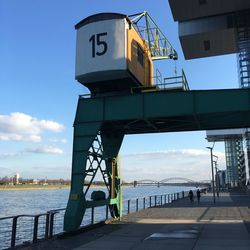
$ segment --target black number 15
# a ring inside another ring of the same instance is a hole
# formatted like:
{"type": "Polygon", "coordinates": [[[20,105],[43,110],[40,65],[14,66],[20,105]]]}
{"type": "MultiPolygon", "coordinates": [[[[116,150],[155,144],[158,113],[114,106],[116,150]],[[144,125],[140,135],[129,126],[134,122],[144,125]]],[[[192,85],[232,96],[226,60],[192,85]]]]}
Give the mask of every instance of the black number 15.
{"type": "Polygon", "coordinates": [[[107,36],[107,32],[103,33],[101,33],[92,35],[89,40],[92,44],[92,57],[94,58],[96,56],[100,56],[104,55],[107,51],[108,47],[107,43],[101,39],[102,37],[107,36]],[[102,50],[96,51],[96,46],[102,46],[102,50]]]}

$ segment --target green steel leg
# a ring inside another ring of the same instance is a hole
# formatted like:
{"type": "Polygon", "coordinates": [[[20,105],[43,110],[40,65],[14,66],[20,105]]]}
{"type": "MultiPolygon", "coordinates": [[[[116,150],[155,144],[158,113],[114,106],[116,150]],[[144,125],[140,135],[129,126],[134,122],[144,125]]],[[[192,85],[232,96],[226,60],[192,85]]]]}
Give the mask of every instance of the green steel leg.
{"type": "Polygon", "coordinates": [[[83,192],[83,186],[85,179],[86,168],[86,164],[89,152],[89,149],[92,143],[101,127],[102,123],[79,123],[74,126],[73,154],[72,165],[72,170],[71,189],[69,198],[64,218],[64,231],[72,231],[77,229],[80,225],[86,209],[86,202],[85,195],[83,192]]]}
{"type": "Polygon", "coordinates": [[[124,137],[124,133],[111,132],[109,133],[101,131],[101,136],[104,153],[105,160],[107,173],[108,174],[109,190],[109,198],[111,199],[111,203],[109,207],[110,208],[110,212],[112,217],[120,217],[122,213],[122,203],[121,184],[121,180],[118,161],[117,159],[120,148],[124,137]]]}

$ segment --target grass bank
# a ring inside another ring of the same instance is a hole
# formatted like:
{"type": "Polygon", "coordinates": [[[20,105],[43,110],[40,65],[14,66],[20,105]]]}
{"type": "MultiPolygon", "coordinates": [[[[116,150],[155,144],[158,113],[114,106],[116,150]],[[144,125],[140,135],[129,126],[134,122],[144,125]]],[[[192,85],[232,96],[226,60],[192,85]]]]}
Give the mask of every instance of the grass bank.
{"type": "Polygon", "coordinates": [[[70,187],[70,185],[62,185],[58,184],[56,185],[44,185],[26,184],[22,184],[18,185],[1,185],[0,187],[0,191],[4,191],[19,190],[45,190],[62,189],[69,189],[70,187]]]}

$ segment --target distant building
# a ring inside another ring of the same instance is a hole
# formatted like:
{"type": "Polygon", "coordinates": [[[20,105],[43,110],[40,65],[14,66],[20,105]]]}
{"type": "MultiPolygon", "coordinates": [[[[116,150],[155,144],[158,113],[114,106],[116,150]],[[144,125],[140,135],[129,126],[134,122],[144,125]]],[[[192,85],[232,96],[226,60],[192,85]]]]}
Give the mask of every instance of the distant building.
{"type": "Polygon", "coordinates": [[[13,184],[15,185],[19,184],[20,174],[18,173],[16,173],[13,178],[13,184]]]}
{"type": "Polygon", "coordinates": [[[223,188],[227,187],[226,186],[226,170],[219,170],[217,174],[218,174],[218,185],[220,189],[223,188]]]}
{"type": "Polygon", "coordinates": [[[39,180],[37,179],[33,179],[32,184],[37,185],[39,184],[39,180]]]}
{"type": "Polygon", "coordinates": [[[226,181],[228,185],[232,187],[239,186],[244,186],[249,178],[249,168],[248,161],[249,157],[247,157],[250,151],[247,148],[245,144],[248,140],[243,140],[243,133],[246,129],[232,129],[228,130],[217,130],[207,131],[207,137],[208,141],[225,141],[225,156],[226,160],[227,176],[226,181]]]}
{"type": "MultiPolygon", "coordinates": [[[[239,88],[250,88],[250,0],[191,0],[187,1],[179,0],[169,0],[170,5],[174,19],[179,22],[179,36],[183,52],[186,59],[203,58],[213,56],[237,53],[239,80],[239,88]]],[[[246,185],[250,179],[250,128],[244,128],[240,130],[239,129],[207,131],[207,137],[208,141],[218,141],[225,140],[225,151],[227,167],[227,183],[229,186],[246,185]]],[[[221,73],[227,74],[222,68],[221,73]]]]}
{"type": "Polygon", "coordinates": [[[245,185],[246,180],[245,161],[243,147],[243,141],[241,140],[226,140],[225,143],[225,153],[226,157],[227,173],[227,182],[229,186],[234,187],[240,185],[245,185]]]}

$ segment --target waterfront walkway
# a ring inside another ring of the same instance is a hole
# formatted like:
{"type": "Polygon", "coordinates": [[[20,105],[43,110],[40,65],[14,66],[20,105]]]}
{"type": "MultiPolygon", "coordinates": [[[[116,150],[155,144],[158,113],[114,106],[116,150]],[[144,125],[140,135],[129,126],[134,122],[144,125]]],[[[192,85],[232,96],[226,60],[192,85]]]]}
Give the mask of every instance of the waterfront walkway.
{"type": "Polygon", "coordinates": [[[146,209],[137,213],[133,213],[123,217],[122,221],[117,221],[80,234],[60,239],[56,239],[45,241],[29,247],[21,248],[27,250],[41,250],[45,249],[50,250],[60,249],[67,250],[85,250],[83,249],[95,250],[99,249],[106,250],[123,250],[127,249],[140,250],[156,250],[160,249],[181,250],[213,250],[222,249],[229,250],[233,249],[242,250],[250,250],[250,197],[240,193],[221,193],[219,198],[216,198],[215,205],[211,194],[202,195],[199,205],[196,199],[192,204],[187,198],[175,201],[172,203],[164,206],[146,209]]]}

